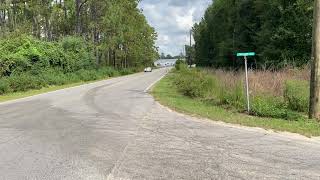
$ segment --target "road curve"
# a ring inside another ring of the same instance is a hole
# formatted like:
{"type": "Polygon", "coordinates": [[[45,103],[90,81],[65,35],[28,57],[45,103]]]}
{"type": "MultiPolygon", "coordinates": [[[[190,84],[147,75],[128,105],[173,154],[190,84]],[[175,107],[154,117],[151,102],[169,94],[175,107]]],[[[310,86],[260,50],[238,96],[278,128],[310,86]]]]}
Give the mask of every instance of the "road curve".
{"type": "Polygon", "coordinates": [[[0,180],[70,180],[155,179],[283,179],[320,179],[320,141],[300,137],[273,133],[253,128],[245,128],[217,123],[206,120],[201,120],[179,114],[168,110],[157,103],[145,90],[168,71],[168,69],[160,69],[150,73],[140,73],[132,75],[98,82],[82,86],[53,92],[19,100],[0,104],[0,180]]]}

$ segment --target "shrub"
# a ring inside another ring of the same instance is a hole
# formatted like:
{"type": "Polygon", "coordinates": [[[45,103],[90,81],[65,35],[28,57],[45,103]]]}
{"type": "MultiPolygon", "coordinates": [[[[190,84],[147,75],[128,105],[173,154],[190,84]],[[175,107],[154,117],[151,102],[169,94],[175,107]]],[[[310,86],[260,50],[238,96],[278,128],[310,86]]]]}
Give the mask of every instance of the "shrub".
{"type": "Polygon", "coordinates": [[[179,71],[179,70],[184,69],[188,68],[187,67],[187,66],[186,62],[180,59],[176,61],[175,65],[175,69],[179,71]]]}
{"type": "Polygon", "coordinates": [[[76,37],[71,36],[63,38],[60,42],[60,45],[63,49],[66,59],[63,63],[63,67],[66,73],[67,72],[72,72],[77,71],[83,69],[87,69],[94,68],[96,64],[95,63],[95,58],[93,53],[91,52],[94,52],[90,44],[82,38],[80,37],[76,37]]]}
{"type": "Polygon", "coordinates": [[[88,81],[97,80],[98,78],[98,77],[95,71],[90,70],[86,70],[82,69],[83,70],[80,70],[76,72],[77,76],[82,80],[80,81],[88,81]]]}
{"type": "MultiPolygon", "coordinates": [[[[5,77],[0,79],[0,94],[3,94],[12,92],[25,91],[33,89],[39,89],[43,87],[55,85],[64,85],[70,83],[74,83],[84,81],[89,81],[101,79],[109,77],[110,73],[113,76],[120,75],[119,71],[112,68],[107,67],[105,68],[86,70],[83,69],[76,72],[69,73],[65,73],[60,69],[44,69],[35,75],[31,73],[22,73],[13,75],[9,77],[5,77]]],[[[122,71],[122,74],[128,74],[133,72],[129,69],[122,71]]]]}
{"type": "Polygon", "coordinates": [[[38,40],[35,38],[28,36],[19,36],[15,37],[0,39],[0,94],[11,92],[24,91],[31,89],[39,89],[46,86],[55,85],[61,85],[83,81],[89,81],[101,79],[107,77],[130,74],[139,69],[120,69],[116,70],[110,67],[103,67],[97,68],[93,52],[94,51],[91,43],[80,37],[66,37],[57,42],[49,42],[38,40]]]}
{"type": "MultiPolygon", "coordinates": [[[[174,71],[174,84],[183,95],[193,98],[199,98],[202,100],[209,100],[216,105],[223,105],[227,107],[235,108],[239,111],[243,111],[246,107],[244,91],[244,87],[242,83],[243,77],[239,77],[239,73],[233,72],[218,71],[213,73],[212,70],[205,69],[203,70],[190,69],[187,68],[174,71]]],[[[267,85],[265,86],[251,87],[256,90],[259,89],[261,90],[254,93],[251,93],[251,111],[253,115],[264,117],[279,118],[290,120],[305,120],[305,116],[301,112],[308,112],[308,99],[309,95],[308,82],[299,80],[289,80],[284,86],[285,91],[284,96],[277,96],[278,92],[273,94],[268,92],[267,85]]],[[[268,77],[273,77],[265,71],[263,72],[251,72],[251,76],[256,77],[260,77],[255,79],[253,85],[260,85],[264,82],[258,82],[258,79],[264,79],[261,77],[268,75],[268,77]]],[[[292,73],[288,69],[287,72],[292,73]]],[[[290,77],[286,74],[286,78],[290,77]]],[[[273,83],[270,81],[269,85],[273,83]]],[[[277,84],[281,84],[278,81],[277,84]]],[[[272,88],[273,90],[278,88],[272,88]]]]}
{"type": "Polygon", "coordinates": [[[219,103],[225,105],[229,105],[237,108],[238,109],[243,109],[245,106],[244,91],[242,83],[237,83],[237,85],[233,88],[235,89],[228,89],[222,84],[219,85],[219,88],[217,93],[219,94],[219,103]]]}
{"type": "MultiPolygon", "coordinates": [[[[61,71],[63,70],[49,70],[41,72],[38,76],[46,82],[46,85],[62,85],[75,81],[70,81],[69,77],[68,79],[68,74],[65,74],[61,71]]],[[[79,80],[80,82],[80,79],[79,80]]]]}
{"type": "Polygon", "coordinates": [[[287,115],[286,119],[288,120],[295,121],[303,121],[307,120],[307,117],[302,115],[301,113],[290,110],[287,111],[287,115]]]}
{"type": "Polygon", "coordinates": [[[107,68],[106,71],[106,75],[110,77],[114,77],[120,75],[120,73],[114,69],[112,68],[107,68]]]}
{"type": "Polygon", "coordinates": [[[67,61],[62,50],[58,45],[54,43],[36,40],[36,39],[31,37],[25,36],[19,36],[8,40],[0,41],[0,46],[2,46],[0,56],[0,63],[7,69],[0,71],[1,75],[8,76],[13,73],[18,74],[32,70],[34,73],[48,67],[52,66],[61,66],[63,61],[67,61]]]}
{"type": "Polygon", "coordinates": [[[292,110],[302,112],[308,112],[309,102],[309,86],[307,81],[289,80],[287,82],[286,80],[284,96],[288,104],[288,107],[292,110]]]}
{"type": "Polygon", "coordinates": [[[178,72],[181,68],[186,67],[187,67],[187,65],[185,61],[181,59],[178,59],[176,62],[175,67],[177,71],[178,69],[178,72]]]}
{"type": "Polygon", "coordinates": [[[58,42],[51,42],[41,41],[29,36],[20,36],[9,39],[1,40],[0,45],[1,49],[0,50],[0,76],[8,76],[14,73],[20,73],[32,71],[33,74],[36,74],[43,69],[48,68],[59,68],[66,72],[73,72],[77,71],[81,69],[88,69],[96,67],[95,59],[94,57],[93,50],[90,43],[86,41],[79,37],[66,37],[58,42]]]}
{"type": "Polygon", "coordinates": [[[42,79],[38,77],[27,74],[20,74],[22,75],[11,76],[11,77],[7,79],[11,90],[14,92],[22,91],[26,91],[32,89],[40,89],[45,86],[46,86],[46,82],[42,79]]]}
{"type": "Polygon", "coordinates": [[[253,99],[251,107],[252,107],[252,113],[255,115],[264,117],[283,118],[287,118],[287,108],[286,104],[281,97],[273,97],[261,96],[257,96],[253,98],[253,99]]]}
{"type": "Polygon", "coordinates": [[[126,68],[122,69],[119,71],[121,75],[128,75],[133,73],[134,72],[130,69],[129,69],[126,68]]]}
{"type": "Polygon", "coordinates": [[[176,74],[174,82],[180,91],[181,92],[185,95],[194,98],[204,98],[209,99],[207,98],[212,98],[212,90],[215,89],[216,81],[212,76],[207,75],[207,74],[200,71],[194,70],[186,70],[184,71],[179,72],[181,73],[176,74]]]}
{"type": "Polygon", "coordinates": [[[9,82],[8,82],[6,78],[4,78],[0,80],[0,94],[10,93],[9,92],[11,91],[9,82]]]}

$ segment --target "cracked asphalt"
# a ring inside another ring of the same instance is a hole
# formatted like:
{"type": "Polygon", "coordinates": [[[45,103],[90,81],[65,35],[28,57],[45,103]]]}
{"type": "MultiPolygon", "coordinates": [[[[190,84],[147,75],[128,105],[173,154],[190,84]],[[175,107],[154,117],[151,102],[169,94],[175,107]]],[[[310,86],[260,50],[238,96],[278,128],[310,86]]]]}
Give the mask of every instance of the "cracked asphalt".
{"type": "Polygon", "coordinates": [[[150,73],[140,73],[85,85],[0,104],[0,180],[85,180],[174,179],[282,179],[320,179],[320,141],[316,139],[310,139],[294,134],[275,133],[256,128],[246,128],[187,116],[171,111],[157,103],[145,90],[168,71],[168,69],[160,69],[150,73]]]}

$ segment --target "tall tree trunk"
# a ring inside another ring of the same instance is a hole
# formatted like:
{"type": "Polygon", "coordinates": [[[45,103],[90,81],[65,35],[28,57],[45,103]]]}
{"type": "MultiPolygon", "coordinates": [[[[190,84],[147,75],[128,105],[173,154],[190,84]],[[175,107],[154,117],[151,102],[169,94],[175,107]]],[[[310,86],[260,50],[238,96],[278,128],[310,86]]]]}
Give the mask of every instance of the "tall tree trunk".
{"type": "Polygon", "coordinates": [[[116,52],[117,51],[113,50],[113,65],[115,69],[116,67],[116,52]]]}
{"type": "Polygon", "coordinates": [[[90,9],[91,11],[91,20],[93,23],[93,41],[95,44],[98,43],[99,39],[99,34],[97,28],[97,5],[95,3],[91,3],[90,9]]]}
{"type": "Polygon", "coordinates": [[[75,0],[75,12],[76,24],[75,31],[77,35],[78,33],[78,36],[81,32],[81,19],[80,21],[81,7],[80,9],[81,5],[81,0],[75,0]]]}
{"type": "Polygon", "coordinates": [[[312,52],[312,64],[311,71],[310,92],[310,102],[309,117],[311,118],[315,118],[319,120],[320,120],[320,104],[319,100],[320,96],[320,10],[319,12],[320,4],[320,0],[315,0],[314,5],[313,35],[312,52]]]}
{"type": "Polygon", "coordinates": [[[2,32],[4,30],[5,22],[5,8],[2,6],[4,6],[4,4],[2,0],[0,6],[2,7],[4,8],[0,11],[0,31],[2,32]]]}
{"type": "Polygon", "coordinates": [[[45,30],[46,38],[49,42],[50,41],[52,40],[51,36],[51,32],[50,23],[48,15],[46,15],[45,18],[45,30]]]}
{"type": "Polygon", "coordinates": [[[75,16],[76,20],[76,26],[75,28],[76,34],[80,35],[82,33],[83,27],[82,28],[81,13],[82,7],[89,1],[87,0],[75,0],[75,10],[76,18],[75,16]]]}
{"type": "Polygon", "coordinates": [[[10,30],[12,18],[12,13],[10,9],[8,7],[7,12],[7,20],[6,25],[7,23],[7,29],[9,29],[10,30]]]}
{"type": "Polygon", "coordinates": [[[13,14],[12,18],[13,16],[12,23],[12,31],[15,30],[16,18],[17,13],[16,10],[16,2],[14,1],[11,3],[13,4],[12,9],[13,7],[13,14]]]}
{"type": "MultiPolygon", "coordinates": [[[[232,51],[235,52],[236,50],[235,44],[236,30],[237,19],[238,17],[236,13],[234,13],[233,16],[233,27],[232,42],[232,49],[233,47],[232,51]]],[[[232,62],[234,67],[235,67],[236,57],[234,56],[232,56],[232,62]]],[[[236,0],[233,0],[233,5],[234,7],[232,8],[236,8],[236,0]]]]}
{"type": "Polygon", "coordinates": [[[112,51],[110,47],[108,50],[108,66],[111,66],[112,55],[112,51]]]}
{"type": "Polygon", "coordinates": [[[33,15],[32,20],[32,32],[33,36],[37,36],[37,24],[36,19],[33,15]]]}
{"type": "Polygon", "coordinates": [[[91,21],[94,23],[92,31],[93,37],[93,41],[96,51],[96,63],[98,67],[100,63],[100,55],[101,55],[97,47],[99,43],[99,34],[97,26],[97,4],[95,3],[91,3],[90,9],[91,11],[91,21]]]}
{"type": "Polygon", "coordinates": [[[109,52],[106,48],[104,57],[105,59],[105,63],[108,67],[109,65],[109,52]]]}
{"type": "MultiPolygon", "coordinates": [[[[67,10],[66,4],[65,0],[63,2],[63,7],[62,5],[62,1],[60,0],[60,5],[62,6],[64,14],[64,20],[66,23],[68,19],[67,10]]],[[[65,34],[63,34],[64,36],[69,34],[69,33],[66,27],[64,25],[63,29],[63,33],[65,34]]],[[[59,28],[60,27],[56,28],[59,29],[59,28]]]]}
{"type": "Polygon", "coordinates": [[[127,59],[128,61],[127,57],[128,59],[128,51],[126,46],[125,51],[125,68],[128,68],[128,64],[127,59]]]}

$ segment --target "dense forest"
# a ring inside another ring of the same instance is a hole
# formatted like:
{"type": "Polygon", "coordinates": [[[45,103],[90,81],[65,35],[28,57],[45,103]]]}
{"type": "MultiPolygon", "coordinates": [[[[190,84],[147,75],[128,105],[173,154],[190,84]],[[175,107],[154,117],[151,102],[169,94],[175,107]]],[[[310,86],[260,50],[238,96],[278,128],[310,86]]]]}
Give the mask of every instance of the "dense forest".
{"type": "Polygon", "coordinates": [[[79,36],[91,43],[95,51],[96,61],[97,65],[106,62],[115,66],[134,66],[149,63],[153,60],[156,54],[154,43],[156,36],[154,29],[149,26],[144,16],[137,7],[139,1],[135,0],[37,0],[0,0],[0,34],[1,38],[5,37],[11,34],[27,34],[42,40],[55,41],[67,36],[79,36]]]}
{"type": "Polygon", "coordinates": [[[309,62],[311,54],[312,28],[313,0],[215,0],[207,10],[204,17],[201,22],[194,25],[193,29],[193,33],[195,41],[195,59],[196,63],[202,66],[227,67],[237,67],[243,62],[235,57],[236,52],[253,51],[257,53],[256,57],[251,59],[251,66],[259,68],[280,68],[286,66],[303,66],[309,62]]]}
{"type": "MultiPolygon", "coordinates": [[[[70,78],[85,73],[79,71],[86,70],[90,70],[91,75],[96,70],[107,67],[118,69],[138,68],[149,64],[151,65],[158,55],[155,43],[157,36],[154,29],[148,24],[145,17],[138,7],[139,0],[29,0],[0,0],[0,78],[2,85],[0,85],[0,94],[9,91],[18,91],[22,85],[16,85],[15,79],[26,79],[26,85],[28,81],[33,82],[36,76],[38,81],[34,87],[41,87],[48,84],[49,80],[45,74],[56,74],[54,78],[61,76],[68,79],[73,82],[70,78]],[[67,73],[76,73],[76,75],[72,74],[67,73]]],[[[33,89],[33,86],[21,89],[33,89]]],[[[97,78],[84,78],[90,80],[97,78]]]]}

